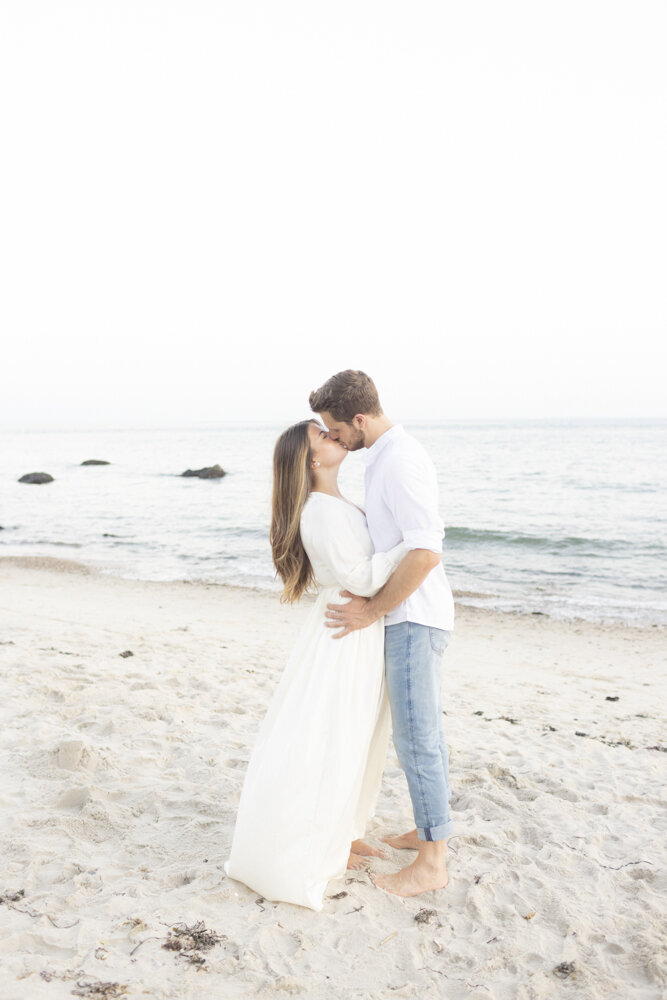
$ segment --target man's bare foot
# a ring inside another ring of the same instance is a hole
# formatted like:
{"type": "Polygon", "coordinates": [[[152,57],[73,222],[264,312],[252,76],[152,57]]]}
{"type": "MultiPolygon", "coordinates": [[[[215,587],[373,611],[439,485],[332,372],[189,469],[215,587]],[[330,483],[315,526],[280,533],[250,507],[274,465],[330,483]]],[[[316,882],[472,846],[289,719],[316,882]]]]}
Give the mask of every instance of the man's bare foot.
{"type": "Polygon", "coordinates": [[[381,875],[373,878],[374,884],[385,891],[404,897],[411,897],[429,891],[445,888],[449,882],[445,864],[434,866],[425,862],[421,854],[414,862],[398,872],[391,874],[381,875]]]}
{"type": "Polygon", "coordinates": [[[385,856],[384,852],[371,846],[360,840],[356,840],[352,842],[350,850],[352,854],[360,855],[368,857],[377,857],[384,858],[385,856]]]}
{"type": "Polygon", "coordinates": [[[421,846],[424,842],[419,839],[416,828],[406,834],[390,837],[385,837],[381,838],[383,842],[396,849],[404,849],[419,850],[421,846]]]}
{"type": "Polygon", "coordinates": [[[368,869],[369,865],[368,861],[358,854],[351,852],[348,859],[346,866],[348,870],[355,870],[368,869]]]}

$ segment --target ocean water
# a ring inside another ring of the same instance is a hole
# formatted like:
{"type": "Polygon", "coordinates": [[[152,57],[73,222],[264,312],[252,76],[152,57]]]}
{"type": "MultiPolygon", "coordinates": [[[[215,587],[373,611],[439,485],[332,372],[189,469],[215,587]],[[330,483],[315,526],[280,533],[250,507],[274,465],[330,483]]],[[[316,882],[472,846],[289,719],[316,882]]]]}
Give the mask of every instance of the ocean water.
{"type": "MultiPolygon", "coordinates": [[[[504,421],[404,425],[425,445],[438,471],[446,536],[443,560],[450,580],[461,602],[486,607],[600,621],[648,625],[667,625],[667,421],[504,421]]],[[[121,576],[157,580],[201,580],[277,590],[268,542],[273,444],[282,426],[222,426],[180,429],[0,431],[0,555],[42,555],[76,560],[121,576]],[[229,472],[222,480],[182,479],[180,472],[218,462],[229,472]],[[56,480],[44,487],[17,483],[20,476],[32,471],[48,471],[56,480]],[[93,458],[108,460],[109,467],[81,467],[81,461],[93,458]]],[[[348,498],[363,504],[363,466],[359,454],[349,454],[341,469],[341,487],[348,498]]]]}

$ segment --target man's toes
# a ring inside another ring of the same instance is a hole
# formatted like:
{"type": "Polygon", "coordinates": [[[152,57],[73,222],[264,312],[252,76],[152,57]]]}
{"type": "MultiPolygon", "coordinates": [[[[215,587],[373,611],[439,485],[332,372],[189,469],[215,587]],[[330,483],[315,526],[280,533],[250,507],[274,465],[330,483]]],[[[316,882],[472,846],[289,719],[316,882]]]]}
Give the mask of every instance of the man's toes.
{"type": "Polygon", "coordinates": [[[391,891],[392,877],[391,875],[379,875],[377,876],[371,876],[373,882],[375,886],[382,889],[386,891],[391,891]]]}

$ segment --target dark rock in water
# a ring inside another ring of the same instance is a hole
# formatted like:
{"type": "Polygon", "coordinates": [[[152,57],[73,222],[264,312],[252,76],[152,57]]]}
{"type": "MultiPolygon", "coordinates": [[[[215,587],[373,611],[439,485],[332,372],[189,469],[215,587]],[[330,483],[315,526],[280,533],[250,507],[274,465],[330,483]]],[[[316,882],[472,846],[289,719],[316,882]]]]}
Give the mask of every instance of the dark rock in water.
{"type": "Polygon", "coordinates": [[[91,459],[93,460],[86,460],[81,463],[82,466],[100,466],[112,464],[110,462],[102,460],[97,460],[91,459]]]}
{"type": "Polygon", "coordinates": [[[226,475],[226,472],[222,469],[220,465],[217,464],[211,467],[207,467],[197,470],[193,470],[189,469],[180,475],[184,477],[196,477],[204,479],[220,478],[226,475]]]}
{"type": "Polygon", "coordinates": [[[19,482],[37,484],[42,484],[54,481],[54,477],[46,473],[33,473],[25,475],[18,480],[19,482]]]}

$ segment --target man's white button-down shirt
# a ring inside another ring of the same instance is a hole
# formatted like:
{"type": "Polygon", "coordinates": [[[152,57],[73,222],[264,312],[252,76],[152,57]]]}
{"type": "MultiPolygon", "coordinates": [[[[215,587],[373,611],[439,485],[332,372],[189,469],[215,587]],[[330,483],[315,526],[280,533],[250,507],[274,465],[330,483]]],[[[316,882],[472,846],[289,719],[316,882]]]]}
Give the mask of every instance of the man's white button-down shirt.
{"type": "MultiPolygon", "coordinates": [[[[365,464],[365,502],[368,527],[376,552],[388,551],[402,541],[411,549],[427,549],[441,554],[445,527],[438,511],[438,489],[435,468],[421,444],[399,425],[394,425],[363,453],[365,464]]],[[[454,605],[452,593],[443,566],[440,562],[428,575],[420,587],[403,602],[385,616],[385,626],[406,621],[447,630],[454,627],[454,605]]]]}

